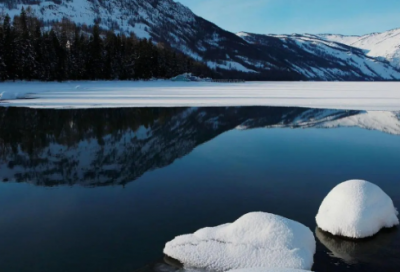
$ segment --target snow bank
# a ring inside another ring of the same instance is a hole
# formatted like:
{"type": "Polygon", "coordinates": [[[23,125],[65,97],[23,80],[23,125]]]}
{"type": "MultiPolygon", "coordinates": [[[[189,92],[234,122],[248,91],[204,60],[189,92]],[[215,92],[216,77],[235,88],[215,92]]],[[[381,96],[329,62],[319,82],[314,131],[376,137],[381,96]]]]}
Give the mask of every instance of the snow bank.
{"type": "Polygon", "coordinates": [[[377,186],[366,181],[360,180],[351,180],[340,184],[333,189],[323,201],[316,217],[317,225],[323,230],[335,235],[343,236],[351,238],[364,238],[372,236],[379,232],[383,228],[391,228],[400,223],[397,217],[397,212],[390,197],[377,186]]]}
{"type": "Polygon", "coordinates": [[[226,224],[211,228],[207,228],[201,229],[193,234],[179,236],[167,243],[164,249],[164,253],[168,256],[180,261],[187,268],[191,268],[204,269],[216,271],[226,271],[232,269],[250,268],[254,267],[277,268],[311,269],[313,262],[313,258],[316,248],[315,239],[312,232],[306,227],[299,223],[273,214],[257,212],[246,214],[233,223],[226,224]]]}
{"type": "Polygon", "coordinates": [[[79,108],[164,107],[193,107],[260,106],[278,106],[335,109],[395,111],[400,110],[400,82],[376,82],[372,83],[364,82],[251,82],[235,84],[229,84],[198,82],[181,82],[161,81],[137,82],[125,81],[80,81],[59,83],[53,82],[12,82],[0,83],[0,92],[3,96],[0,100],[0,106],[13,106],[37,108],[79,108]]]}
{"type": "Polygon", "coordinates": [[[227,272],[310,272],[310,271],[294,269],[280,268],[251,268],[249,269],[245,269],[231,270],[227,272]]]}

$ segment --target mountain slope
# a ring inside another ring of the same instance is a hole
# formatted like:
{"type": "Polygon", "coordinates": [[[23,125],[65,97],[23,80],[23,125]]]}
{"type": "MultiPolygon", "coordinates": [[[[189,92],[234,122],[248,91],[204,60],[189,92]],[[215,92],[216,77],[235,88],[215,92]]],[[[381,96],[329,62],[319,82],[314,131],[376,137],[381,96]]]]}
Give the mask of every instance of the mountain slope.
{"type": "Polygon", "coordinates": [[[374,33],[366,35],[360,36],[351,36],[328,34],[317,35],[324,39],[341,43],[366,50],[368,56],[375,57],[380,57],[386,59],[396,68],[400,68],[400,28],[380,33],[374,33]]]}
{"type": "Polygon", "coordinates": [[[93,0],[0,0],[0,9],[12,15],[18,15],[22,7],[30,7],[35,15],[47,22],[67,18],[78,24],[94,25],[97,21],[102,29],[111,29],[118,32],[127,33],[133,32],[137,37],[151,39],[156,42],[162,42],[196,59],[207,63],[209,67],[213,68],[252,74],[256,77],[260,72],[265,73],[261,76],[266,79],[303,79],[296,71],[288,69],[284,62],[270,56],[264,52],[258,50],[232,33],[228,32],[209,22],[197,16],[184,6],[171,0],[112,0],[106,1],[93,0]]]}
{"type": "Polygon", "coordinates": [[[200,61],[207,63],[209,67],[216,69],[227,77],[244,77],[248,79],[272,80],[400,80],[400,72],[388,66],[386,62],[367,57],[363,51],[341,45],[329,46],[318,40],[315,51],[312,47],[317,43],[308,41],[274,36],[257,37],[261,44],[248,38],[243,39],[235,34],[225,31],[214,24],[196,15],[186,7],[171,0],[18,0],[0,0],[0,9],[12,15],[18,15],[22,7],[30,7],[35,15],[47,22],[67,18],[79,24],[94,25],[96,21],[102,28],[124,33],[134,32],[139,38],[150,38],[155,42],[162,42],[200,61]],[[333,48],[340,56],[330,52],[333,48]],[[349,51],[352,57],[347,57],[349,51]],[[330,57],[327,61],[326,55],[330,57]]]}
{"type": "Polygon", "coordinates": [[[264,47],[264,50],[272,52],[276,55],[281,54],[287,64],[307,78],[317,80],[360,80],[364,79],[379,80],[382,78],[388,80],[395,80],[399,78],[400,73],[386,61],[366,56],[364,51],[360,49],[336,42],[328,41],[317,36],[308,34],[302,35],[297,34],[291,35],[263,35],[241,32],[236,35],[241,37],[246,41],[260,47],[264,47]]]}

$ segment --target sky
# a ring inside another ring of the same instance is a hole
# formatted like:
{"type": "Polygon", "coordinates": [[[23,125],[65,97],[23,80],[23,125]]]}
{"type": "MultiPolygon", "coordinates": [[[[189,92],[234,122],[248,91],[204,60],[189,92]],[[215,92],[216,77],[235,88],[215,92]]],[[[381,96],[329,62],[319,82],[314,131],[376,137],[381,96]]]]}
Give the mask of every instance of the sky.
{"type": "Polygon", "coordinates": [[[380,32],[396,28],[400,28],[400,0],[175,0],[187,6],[196,14],[214,23],[223,28],[232,32],[244,31],[263,34],[271,34],[312,33],[314,34],[323,33],[328,33],[352,35],[360,35],[375,32],[380,32]]]}

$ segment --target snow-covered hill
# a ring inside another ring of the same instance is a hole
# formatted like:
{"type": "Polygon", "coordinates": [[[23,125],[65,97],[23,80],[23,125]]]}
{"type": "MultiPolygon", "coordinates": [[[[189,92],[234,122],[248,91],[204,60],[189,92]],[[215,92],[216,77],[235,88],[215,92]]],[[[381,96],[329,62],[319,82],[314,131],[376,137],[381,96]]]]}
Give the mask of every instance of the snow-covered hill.
{"type": "Polygon", "coordinates": [[[217,69],[227,77],[247,77],[247,79],[274,80],[400,80],[400,73],[384,61],[367,57],[362,50],[358,50],[344,45],[325,42],[317,37],[297,36],[272,36],[250,35],[246,33],[240,37],[235,34],[224,30],[212,23],[196,15],[186,7],[172,0],[18,0],[0,0],[0,10],[11,15],[18,15],[21,8],[30,6],[35,15],[47,22],[67,18],[79,24],[94,25],[96,21],[104,29],[109,29],[125,33],[133,32],[140,38],[150,38],[155,42],[162,42],[200,61],[207,63],[209,67],[217,69]]]}
{"type": "Polygon", "coordinates": [[[288,71],[282,62],[276,59],[269,58],[266,54],[259,52],[232,33],[228,32],[209,22],[197,16],[186,7],[172,0],[49,0],[0,0],[0,9],[12,16],[19,14],[22,7],[30,7],[36,16],[42,19],[46,22],[59,20],[63,18],[67,18],[78,24],[94,25],[97,21],[102,29],[111,29],[118,32],[129,33],[133,32],[137,37],[151,39],[156,42],[163,42],[196,59],[207,63],[209,67],[241,72],[249,74],[257,74],[261,71],[269,71],[273,66],[274,72],[270,74],[271,79],[273,74],[281,74],[285,78],[300,78],[296,71],[288,71]]]}
{"type": "Polygon", "coordinates": [[[302,35],[298,34],[288,35],[261,35],[242,32],[236,34],[248,42],[256,45],[263,46],[265,51],[274,52],[278,57],[280,53],[286,63],[304,76],[310,79],[334,80],[338,79],[342,80],[361,79],[366,78],[379,80],[381,78],[388,80],[394,80],[399,78],[400,73],[386,61],[367,56],[363,50],[337,42],[326,40],[315,35],[306,34],[302,35]]]}
{"type": "Polygon", "coordinates": [[[400,28],[380,33],[374,33],[366,35],[360,36],[350,36],[330,34],[323,34],[318,36],[329,41],[333,41],[345,44],[365,50],[368,56],[375,57],[380,57],[386,59],[395,67],[400,68],[400,28]]]}

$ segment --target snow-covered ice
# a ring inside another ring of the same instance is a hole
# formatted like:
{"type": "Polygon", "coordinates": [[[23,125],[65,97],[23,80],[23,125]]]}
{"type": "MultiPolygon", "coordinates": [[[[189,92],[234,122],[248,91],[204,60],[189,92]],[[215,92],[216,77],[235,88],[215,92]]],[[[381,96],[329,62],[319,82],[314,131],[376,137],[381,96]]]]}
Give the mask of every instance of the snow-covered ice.
{"type": "Polygon", "coordinates": [[[318,227],[334,235],[342,236],[352,238],[364,238],[373,236],[383,228],[390,228],[399,224],[396,210],[390,197],[380,188],[376,185],[366,181],[360,180],[351,180],[342,183],[335,187],[327,196],[323,201],[319,209],[316,219],[318,227]]]}
{"type": "Polygon", "coordinates": [[[231,270],[227,272],[311,272],[307,270],[290,269],[286,268],[262,268],[262,267],[260,268],[240,269],[236,270],[231,270]]]}
{"type": "Polygon", "coordinates": [[[277,268],[311,269],[313,262],[313,258],[316,248],[316,244],[314,236],[310,229],[300,223],[273,214],[258,212],[245,214],[235,222],[214,227],[201,229],[193,234],[179,236],[167,243],[164,249],[164,253],[168,256],[180,261],[186,268],[205,269],[215,271],[225,271],[233,269],[254,268],[254,267],[277,268]]]}
{"type": "Polygon", "coordinates": [[[379,110],[395,111],[400,109],[400,83],[396,82],[253,82],[233,84],[213,83],[154,81],[144,82],[138,81],[134,82],[128,81],[100,81],[92,82],[81,82],[48,83],[34,82],[0,83],[0,93],[3,93],[0,103],[3,106],[16,106],[38,108],[90,108],[113,107],[190,107],[213,106],[294,106],[314,108],[337,109],[370,110],[374,111],[379,110]]]}

